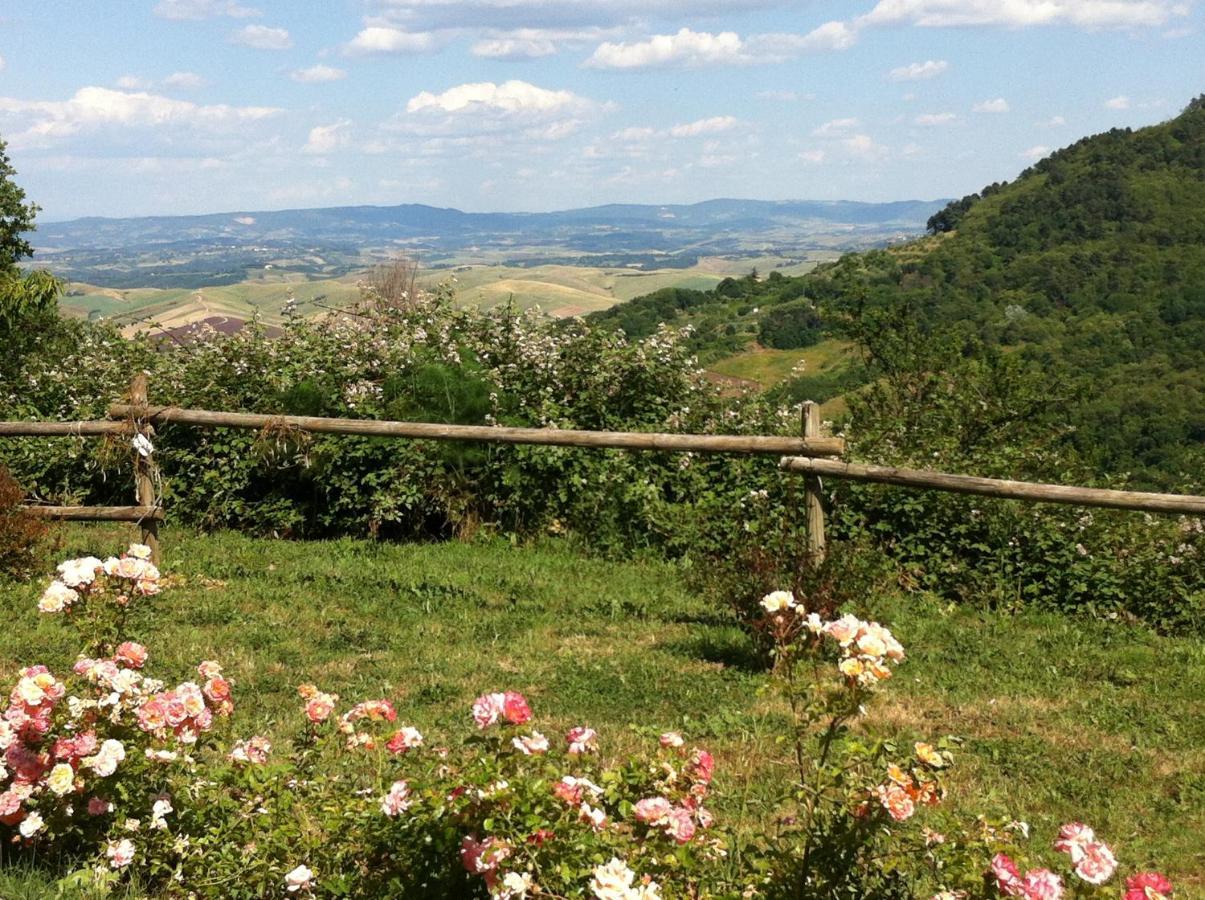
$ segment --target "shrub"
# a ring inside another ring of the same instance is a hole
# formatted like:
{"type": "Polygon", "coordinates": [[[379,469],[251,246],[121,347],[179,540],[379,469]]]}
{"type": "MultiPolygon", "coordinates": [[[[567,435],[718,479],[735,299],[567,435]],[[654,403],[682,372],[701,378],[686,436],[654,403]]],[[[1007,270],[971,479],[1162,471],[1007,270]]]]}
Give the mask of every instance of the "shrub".
{"type": "MultiPolygon", "coordinates": [[[[61,680],[40,664],[21,669],[0,720],[0,837],[34,865],[70,868],[59,886],[104,895],[128,880],[162,895],[218,898],[403,896],[647,900],[705,897],[905,898],[936,892],[943,900],[1003,895],[1045,900],[1062,896],[1062,879],[1049,870],[1031,868],[1015,827],[981,820],[967,830],[941,834],[928,827],[924,808],[940,804],[955,742],[915,743],[907,750],[861,731],[857,724],[906,653],[889,629],[849,614],[827,618],[781,589],[761,598],[756,626],[772,644],[774,675],[769,684],[790,709],[777,770],[785,773],[778,799],[756,810],[763,826],[753,835],[730,831],[707,808],[717,778],[715,759],[676,732],[663,733],[648,750],[613,759],[600,752],[605,739],[584,723],[554,738],[541,734],[527,699],[515,690],[482,694],[471,706],[472,736],[442,745],[403,721],[388,698],[347,703],[311,684],[299,686],[301,727],[283,751],[258,734],[235,740],[227,722],[234,709],[231,686],[215,661],[201,662],[195,676],[171,689],[146,675],[147,649],[120,634],[130,604],[153,602],[162,583],[145,546],[134,545],[120,558],[65,561],[38,603],[42,612],[75,624],[90,649],[61,680]]],[[[1055,842],[1086,887],[1109,882],[1117,866],[1111,850],[1085,826],[1071,822],[1055,842]]],[[[1127,898],[1170,896],[1166,878],[1148,871],[1129,878],[1127,898]]]]}
{"type": "Polygon", "coordinates": [[[30,576],[40,562],[41,552],[48,529],[45,523],[23,511],[21,504],[25,497],[25,492],[12,477],[7,468],[0,464],[0,575],[21,578],[30,576]]]}

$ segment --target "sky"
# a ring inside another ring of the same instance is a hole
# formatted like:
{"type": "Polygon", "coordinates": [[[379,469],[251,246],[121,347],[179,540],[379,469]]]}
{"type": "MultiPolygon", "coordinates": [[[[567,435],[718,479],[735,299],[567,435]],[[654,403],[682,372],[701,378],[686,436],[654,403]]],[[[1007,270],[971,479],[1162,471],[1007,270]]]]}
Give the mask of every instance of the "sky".
{"type": "Polygon", "coordinates": [[[881,201],[959,196],[1013,176],[1050,151],[1110,127],[1138,127],[1170,118],[1205,88],[1205,14],[1200,0],[412,0],[5,0],[0,7],[0,131],[21,184],[49,222],[83,216],[165,215],[367,204],[424,203],[473,211],[544,211],[616,202],[685,203],[718,197],[881,201]]]}

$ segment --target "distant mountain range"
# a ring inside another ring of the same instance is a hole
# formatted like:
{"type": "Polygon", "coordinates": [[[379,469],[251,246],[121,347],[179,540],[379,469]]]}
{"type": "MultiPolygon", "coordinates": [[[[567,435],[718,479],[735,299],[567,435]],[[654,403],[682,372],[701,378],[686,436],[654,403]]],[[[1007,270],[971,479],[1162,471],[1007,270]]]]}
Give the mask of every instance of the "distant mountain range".
{"type": "Polygon", "coordinates": [[[73,280],[118,286],[178,286],[208,276],[222,281],[241,280],[248,270],[275,263],[314,275],[328,276],[351,270],[388,252],[410,252],[430,266],[471,263],[629,265],[647,268],[691,266],[702,256],[792,255],[808,249],[848,249],[878,245],[920,233],[927,219],[945,205],[945,200],[880,203],[717,199],[688,205],[619,204],[544,213],[475,213],[415,204],[269,211],[242,211],[211,215],[126,218],[93,217],[41,225],[35,235],[35,264],[46,265],[73,280]]]}

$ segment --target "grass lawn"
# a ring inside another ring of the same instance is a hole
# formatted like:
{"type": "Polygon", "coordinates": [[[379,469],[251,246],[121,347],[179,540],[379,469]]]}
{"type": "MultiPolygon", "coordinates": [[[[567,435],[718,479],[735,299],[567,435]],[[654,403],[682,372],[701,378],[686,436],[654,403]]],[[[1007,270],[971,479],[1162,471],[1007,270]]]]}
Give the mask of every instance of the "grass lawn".
{"type": "MultiPolygon", "coordinates": [[[[292,733],[298,720],[295,685],[310,680],[349,699],[383,696],[395,699],[403,718],[433,735],[468,731],[468,704],[483,690],[519,689],[528,695],[544,730],[587,721],[601,732],[606,751],[673,727],[713,748],[718,760],[716,812],[751,827],[757,798],[772,796],[784,711],[758,690],[766,681],[742,632],[686,588],[682,570],[668,564],[585,559],[559,543],[517,548],[504,543],[396,545],[354,540],[308,543],[259,540],[231,533],[203,537],[173,528],[166,530],[164,571],[180,583],[132,617],[131,635],[150,647],[152,670],[168,679],[188,674],[200,658],[220,659],[235,684],[235,732],[292,733]]],[[[1070,620],[1047,613],[1002,614],[944,606],[916,597],[870,599],[858,613],[889,623],[910,653],[869,718],[869,727],[927,737],[964,736],[949,802],[938,817],[1007,812],[1030,823],[1037,841],[1046,842],[1066,819],[1085,820],[1116,848],[1124,871],[1155,864],[1177,881],[1178,897],[1202,896],[1205,886],[1205,647],[1194,639],[1161,637],[1136,626],[1070,620]]],[[[34,605],[40,585],[0,584],[0,684],[9,685],[19,665],[46,662],[54,671],[68,668],[77,651],[66,628],[40,619],[34,605]]],[[[75,526],[64,530],[61,557],[115,552],[130,535],[123,527],[75,526]]],[[[37,897],[38,876],[0,871],[0,897],[37,897]]]]}

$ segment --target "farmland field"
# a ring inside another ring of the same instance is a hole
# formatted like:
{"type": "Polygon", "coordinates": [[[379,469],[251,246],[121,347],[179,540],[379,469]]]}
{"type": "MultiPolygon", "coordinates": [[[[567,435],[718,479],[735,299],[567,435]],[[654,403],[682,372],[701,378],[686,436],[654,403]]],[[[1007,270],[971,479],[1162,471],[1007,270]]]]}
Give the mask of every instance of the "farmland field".
{"type": "MultiPolygon", "coordinates": [[[[713,609],[687,588],[684,569],[662,562],[613,562],[580,556],[563,543],[386,544],[355,540],[309,543],[260,540],[231,533],[204,536],[172,527],[165,532],[165,571],[177,584],[133,616],[130,629],[150,647],[157,671],[183,675],[198,658],[220,658],[236,688],[235,734],[291,732],[297,713],[296,684],[310,680],[347,697],[385,696],[394,700],[405,718],[432,735],[468,732],[467,706],[480,691],[510,688],[526,692],[542,722],[554,728],[585,721],[599,729],[604,753],[621,752],[663,729],[676,728],[709,746],[717,756],[716,813],[746,828],[754,826],[747,811],[772,794],[787,716],[780,703],[761,691],[767,681],[747,638],[722,609],[713,609]]],[[[954,769],[950,801],[936,812],[938,824],[985,813],[1019,817],[1045,842],[1063,820],[1084,819],[1120,848],[1125,866],[1160,865],[1177,883],[1179,897],[1205,890],[1205,721],[1200,709],[1205,658],[1198,640],[1158,636],[1146,628],[1029,611],[1013,615],[948,605],[916,595],[868,597],[854,612],[890,624],[909,656],[870,713],[867,727],[913,737],[954,734],[966,740],[954,769]]],[[[59,625],[40,619],[35,604],[40,585],[4,584],[0,596],[6,628],[0,635],[0,671],[8,684],[18,666],[39,661],[59,670],[73,662],[77,646],[59,625]]],[[[61,557],[115,550],[129,533],[119,527],[73,526],[62,531],[61,557]]],[[[0,874],[0,896],[14,900],[46,896],[45,875],[0,874]]]]}
{"type": "MultiPolygon", "coordinates": [[[[838,254],[817,250],[806,262],[774,256],[734,259],[710,257],[689,268],[651,269],[557,265],[515,266],[502,263],[486,265],[454,265],[422,271],[419,282],[429,287],[454,278],[458,303],[486,308],[513,302],[517,309],[538,308],[557,317],[584,315],[669,286],[707,290],[726,277],[744,275],[754,268],[765,271],[777,268],[788,274],[802,274],[820,261],[838,254]]],[[[248,320],[258,314],[267,324],[281,324],[284,305],[291,295],[301,316],[324,315],[356,300],[361,272],[330,278],[307,278],[303,275],[273,269],[256,271],[243,281],[233,284],[196,288],[112,288],[80,283],[70,284],[61,304],[66,316],[113,319],[128,332],[157,327],[174,328],[216,315],[248,320]]]]}

